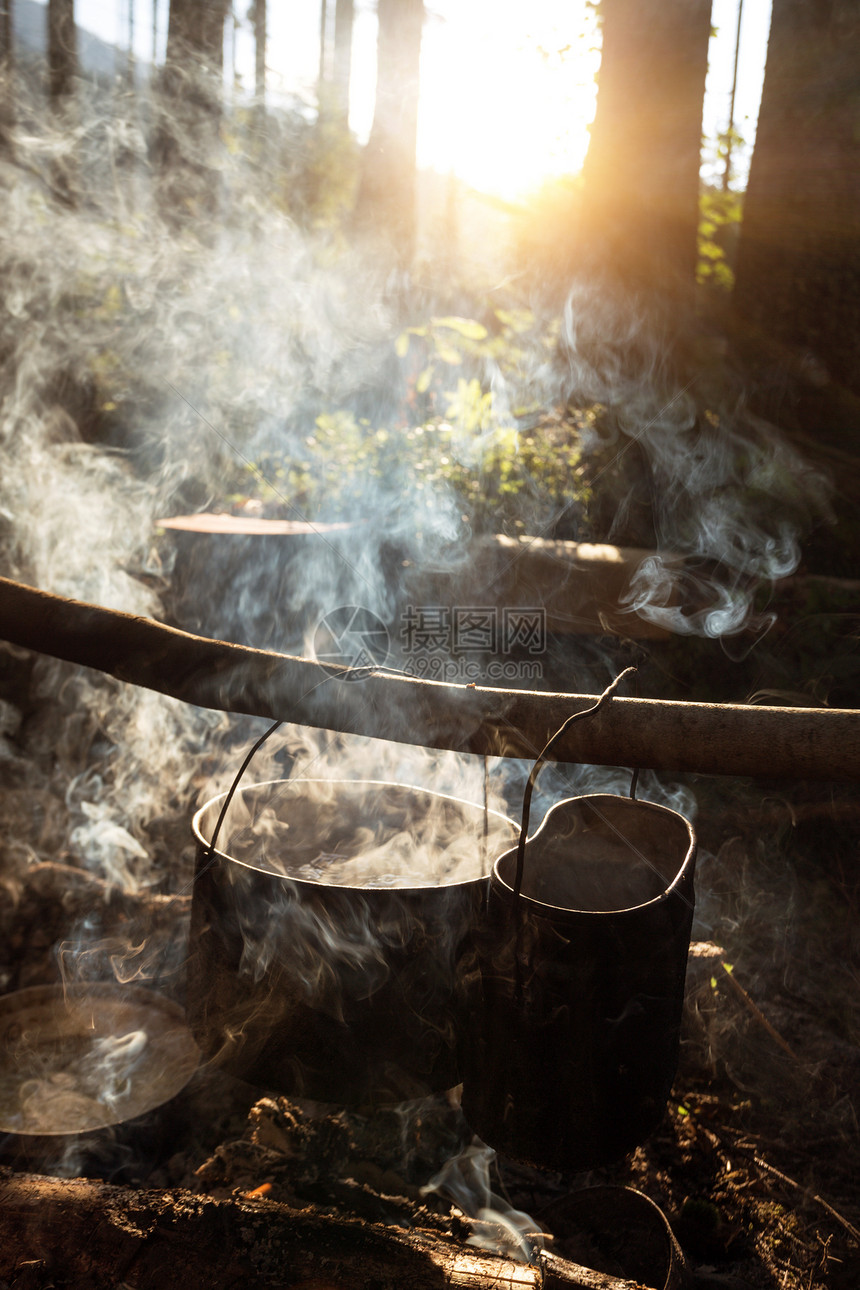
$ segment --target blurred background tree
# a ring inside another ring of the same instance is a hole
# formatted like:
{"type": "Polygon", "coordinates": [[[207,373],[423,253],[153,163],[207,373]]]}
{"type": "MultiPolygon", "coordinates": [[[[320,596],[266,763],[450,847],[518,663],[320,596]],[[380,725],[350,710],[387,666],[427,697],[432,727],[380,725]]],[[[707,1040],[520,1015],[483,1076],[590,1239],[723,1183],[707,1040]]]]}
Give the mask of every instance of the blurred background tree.
{"type": "Polygon", "coordinates": [[[52,107],[58,109],[68,101],[77,69],[77,39],[74,12],[74,0],[48,0],[47,14],[48,34],[48,49],[49,97],[52,107]]]}
{"type": "Polygon", "coordinates": [[[13,86],[14,56],[12,20],[13,0],[0,0],[0,153],[10,153],[12,149],[12,134],[14,123],[14,91],[13,86]]]}
{"type": "MultiPolygon", "coordinates": [[[[124,0],[113,15],[129,39],[124,66],[134,71],[131,47],[151,16],[154,35],[149,78],[141,59],[127,85],[145,135],[161,213],[173,224],[202,231],[222,200],[226,153],[239,157],[245,149],[254,168],[254,191],[339,247],[370,246],[418,282],[432,248],[438,290],[445,278],[446,309],[482,312],[464,286],[474,261],[493,237],[501,247],[515,219],[521,222],[518,290],[558,303],[584,274],[618,295],[656,303],[678,332],[694,314],[708,326],[737,334],[735,354],[749,375],[759,410],[798,427],[851,426],[857,422],[860,252],[860,146],[857,133],[859,38],[853,0],[811,5],[800,0],[775,0],[761,115],[746,196],[738,158],[744,150],[733,104],[718,143],[717,173],[704,188],[700,178],[702,117],[712,15],[710,0],[601,0],[598,12],[600,57],[596,113],[582,170],[549,181],[541,200],[477,192],[457,173],[421,174],[420,221],[416,203],[419,110],[430,113],[420,85],[424,0],[377,0],[376,89],[362,66],[371,11],[350,0],[319,0],[318,82],[304,98],[276,91],[267,53],[295,28],[298,13],[281,27],[264,0],[232,14],[226,0],[174,0],[159,9],[124,0]],[[376,100],[366,143],[355,126],[355,99],[376,100]],[[237,32],[244,23],[250,71],[237,71],[237,32]],[[237,85],[246,74],[253,93],[237,85]],[[427,231],[436,219],[436,246],[427,231]]],[[[20,0],[21,6],[44,14],[43,73],[55,119],[73,105],[79,64],[74,0],[48,0],[44,8],[20,0]]],[[[15,55],[13,0],[0,1],[0,66],[5,96],[0,103],[0,144],[9,156],[14,134],[10,81],[15,55]]],[[[71,143],[55,143],[40,164],[54,195],[69,203],[76,192],[71,143]]],[[[540,51],[555,75],[578,57],[575,33],[559,23],[555,47],[540,51]]],[[[566,123],[531,117],[527,89],[518,104],[536,141],[566,123]]],[[[504,159],[505,139],[487,105],[483,146],[504,159]]],[[[434,30],[454,21],[442,5],[429,11],[434,30]]],[[[738,60],[741,8],[729,34],[738,60]]],[[[467,104],[461,72],[450,98],[467,104]]],[[[469,110],[469,125],[485,110],[479,98],[469,110]]],[[[512,63],[510,96],[522,92],[512,63]]],[[[470,54],[479,63],[484,49],[476,43],[470,54]]]]}
{"type": "Polygon", "coordinates": [[[600,7],[603,33],[596,113],[582,175],[582,212],[570,270],[585,267],[631,290],[665,293],[691,301],[695,275],[702,117],[710,31],[710,0],[604,0],[600,7]]]}
{"type": "MultiPolygon", "coordinates": [[[[774,0],[757,136],[744,205],[733,304],[746,343],[760,352],[764,374],[759,395],[763,410],[777,419],[809,422],[828,387],[839,385],[860,396],[860,40],[860,20],[855,0],[833,0],[826,4],[811,4],[806,0],[774,0]]],[[[829,414],[856,424],[858,406],[850,400],[836,398],[830,389],[829,414]]]]}
{"type": "Polygon", "coordinates": [[[223,105],[224,30],[229,0],[170,0],[165,60],[159,80],[159,110],[152,151],[159,185],[159,197],[163,216],[173,224],[212,216],[217,203],[217,173],[212,164],[223,105]]]}
{"type": "Polygon", "coordinates": [[[387,245],[399,266],[409,266],[414,255],[416,231],[415,187],[421,41],[424,18],[424,0],[378,0],[377,80],[373,124],[363,155],[360,180],[353,218],[354,229],[362,237],[387,245]]]}

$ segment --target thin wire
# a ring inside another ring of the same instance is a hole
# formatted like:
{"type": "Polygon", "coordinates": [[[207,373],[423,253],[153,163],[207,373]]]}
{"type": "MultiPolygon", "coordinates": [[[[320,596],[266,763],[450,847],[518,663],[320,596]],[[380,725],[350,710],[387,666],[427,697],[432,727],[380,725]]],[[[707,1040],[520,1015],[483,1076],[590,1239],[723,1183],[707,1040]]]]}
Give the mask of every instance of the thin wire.
{"type": "Polygon", "coordinates": [[[562,734],[573,724],[594,714],[612,697],[621,681],[638,670],[635,666],[630,666],[622,671],[610,684],[592,706],[567,718],[545,744],[531,769],[524,792],[522,820],[517,852],[517,866],[513,897],[513,908],[516,913],[521,891],[524,867],[525,849],[529,820],[531,800],[537,775],[551,747],[562,734]]]}
{"type": "Polygon", "coordinates": [[[214,865],[216,857],[216,843],[230,805],[241,780],[252,759],[264,742],[283,724],[283,720],[279,719],[269,727],[261,737],[256,741],[247,754],[226,795],[214,829],[205,854],[205,862],[196,872],[190,883],[182,890],[187,890],[214,865]]]}

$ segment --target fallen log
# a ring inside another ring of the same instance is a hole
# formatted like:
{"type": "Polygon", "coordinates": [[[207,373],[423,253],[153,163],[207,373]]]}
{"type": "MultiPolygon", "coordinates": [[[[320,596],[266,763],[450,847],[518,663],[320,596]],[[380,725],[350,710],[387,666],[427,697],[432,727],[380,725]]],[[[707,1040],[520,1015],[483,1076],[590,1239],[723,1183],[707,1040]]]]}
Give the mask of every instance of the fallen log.
{"type": "Polygon", "coordinates": [[[312,1209],[295,1210],[276,1202],[245,1197],[217,1200],[183,1191],[135,1190],[84,1179],[64,1180],[0,1169],[0,1280],[30,1290],[70,1287],[128,1286],[138,1290],[180,1290],[203,1285],[212,1290],[267,1290],[274,1286],[296,1290],[503,1290],[650,1290],[639,1283],[599,1273],[551,1255],[543,1255],[537,1267],[494,1256],[433,1231],[399,1228],[328,1216],[312,1209]]]}
{"type": "MultiPolygon", "coordinates": [[[[0,577],[0,639],[112,675],[117,678],[204,707],[437,748],[532,759],[568,716],[593,705],[594,696],[444,684],[383,670],[356,670],[194,636],[151,620],[52,595],[0,577]]],[[[563,761],[766,778],[860,780],[860,711],[849,710],[692,703],[645,699],[615,698],[587,721],[573,723],[558,744],[553,758],[563,761]]]]}
{"type": "MultiPolygon", "coordinates": [[[[511,608],[543,607],[547,632],[585,636],[613,634],[634,639],[667,640],[671,631],[631,611],[626,599],[634,573],[653,552],[639,548],[492,534],[472,538],[468,558],[461,567],[445,572],[410,569],[403,580],[411,604],[462,606],[487,603],[487,589],[495,603],[511,608]]],[[[663,562],[678,571],[683,566],[680,556],[660,555],[663,562]]]]}
{"type": "MultiPolygon", "coordinates": [[[[402,570],[400,597],[402,605],[465,606],[486,605],[488,600],[509,610],[543,607],[546,630],[555,634],[602,635],[609,633],[636,639],[669,639],[671,631],[632,611],[626,599],[632,578],[645,560],[657,554],[647,549],[499,534],[472,535],[464,558],[448,569],[427,569],[407,561],[402,570]]],[[[290,567],[290,562],[313,558],[311,551],[321,538],[327,546],[338,546],[341,532],[344,552],[360,537],[365,523],[317,525],[295,520],[272,520],[254,516],[200,513],[159,519],[158,527],[173,531],[177,557],[172,590],[179,590],[177,612],[209,613],[213,603],[226,609],[233,594],[233,577],[257,559],[267,567],[290,567]],[[213,560],[227,573],[224,587],[214,588],[199,572],[212,568],[213,560]]],[[[680,572],[683,558],[660,552],[661,563],[680,572]]]]}

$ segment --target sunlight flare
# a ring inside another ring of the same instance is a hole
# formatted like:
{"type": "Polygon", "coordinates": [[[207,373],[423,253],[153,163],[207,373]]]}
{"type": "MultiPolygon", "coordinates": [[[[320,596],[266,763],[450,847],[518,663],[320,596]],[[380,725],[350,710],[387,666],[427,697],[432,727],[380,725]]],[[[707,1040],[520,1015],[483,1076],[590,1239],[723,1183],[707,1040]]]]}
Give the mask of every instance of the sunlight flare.
{"type": "Polygon", "coordinates": [[[512,4],[500,4],[491,26],[481,9],[470,5],[448,13],[446,20],[428,23],[424,36],[419,137],[419,164],[443,172],[452,171],[470,186],[511,199],[523,196],[550,176],[579,171],[588,145],[588,126],[594,115],[599,40],[594,21],[584,4],[577,8],[554,0],[538,0],[518,42],[511,43],[511,31],[516,29],[512,4]]]}

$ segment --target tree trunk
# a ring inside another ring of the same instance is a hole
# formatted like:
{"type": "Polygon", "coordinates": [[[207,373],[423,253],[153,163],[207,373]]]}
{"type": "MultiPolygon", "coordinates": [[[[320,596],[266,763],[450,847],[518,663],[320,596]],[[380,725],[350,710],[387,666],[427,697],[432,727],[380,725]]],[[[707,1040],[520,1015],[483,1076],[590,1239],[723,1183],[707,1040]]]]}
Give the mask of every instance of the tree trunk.
{"type": "Polygon", "coordinates": [[[603,50],[599,74],[597,110],[583,172],[583,205],[578,260],[625,289],[691,298],[695,280],[701,127],[710,25],[710,0],[603,0],[603,50]]]}
{"type": "Polygon", "coordinates": [[[547,1254],[538,1268],[491,1255],[434,1232],[328,1217],[308,1207],[299,1211],[278,1203],[241,1197],[220,1201],[182,1191],[138,1191],[84,1179],[64,1180],[0,1169],[0,1275],[6,1284],[37,1290],[58,1286],[134,1286],[141,1290],[180,1290],[204,1285],[210,1290],[257,1290],[289,1286],[310,1290],[349,1286],[356,1290],[404,1290],[561,1290],[562,1286],[588,1290],[648,1290],[637,1283],[599,1273],[547,1254]]]}
{"type": "Polygon", "coordinates": [[[77,44],[74,11],[74,0],[48,0],[47,18],[48,36],[49,101],[55,109],[63,105],[70,95],[73,80],[77,70],[77,44]]]}
{"type": "Polygon", "coordinates": [[[77,169],[69,131],[74,103],[72,90],[77,71],[77,36],[74,13],[74,0],[48,0],[47,15],[48,57],[48,97],[50,108],[65,139],[65,148],[49,163],[50,183],[54,195],[67,206],[74,207],[78,199],[77,169]]]}
{"type": "Polygon", "coordinates": [[[0,154],[5,153],[11,155],[14,149],[12,139],[15,118],[14,103],[14,55],[12,25],[13,0],[0,0],[0,154]]]}
{"type": "Polygon", "coordinates": [[[822,389],[832,380],[860,394],[860,132],[857,124],[860,111],[860,11],[855,0],[774,0],[760,115],[743,216],[733,299],[734,312],[752,336],[785,348],[771,363],[763,411],[779,418],[792,413],[783,402],[786,383],[805,373],[807,387],[822,389]]]}
{"type": "Polygon", "coordinates": [[[318,101],[327,80],[327,56],[328,40],[327,36],[328,22],[328,9],[327,0],[321,0],[320,9],[319,65],[318,80],[318,101]]]}
{"type": "Polygon", "coordinates": [[[223,70],[223,33],[227,7],[226,0],[170,0],[166,62],[176,65],[188,58],[218,74],[223,70]]]}
{"type": "Polygon", "coordinates": [[[348,128],[350,96],[352,46],[354,18],[354,0],[336,0],[335,19],[333,85],[334,110],[340,123],[344,128],[348,128]]]}
{"type": "Polygon", "coordinates": [[[165,63],[160,79],[159,114],[152,149],[159,185],[159,200],[165,219],[174,224],[190,219],[197,221],[212,216],[216,205],[217,183],[211,155],[217,146],[222,94],[224,24],[228,0],[171,0],[165,63]]]}
{"type": "Polygon", "coordinates": [[[265,110],[266,78],[267,15],[267,5],[266,0],[255,0],[253,9],[255,40],[255,97],[258,108],[262,114],[265,110]]]}
{"type": "Polygon", "coordinates": [[[4,66],[11,64],[13,57],[12,16],[13,0],[0,0],[0,63],[4,66]]]}
{"type": "Polygon", "coordinates": [[[399,266],[407,267],[413,258],[415,239],[415,184],[420,55],[424,10],[423,0],[378,0],[377,85],[373,126],[363,155],[362,170],[354,216],[356,231],[386,246],[399,266]]]}

